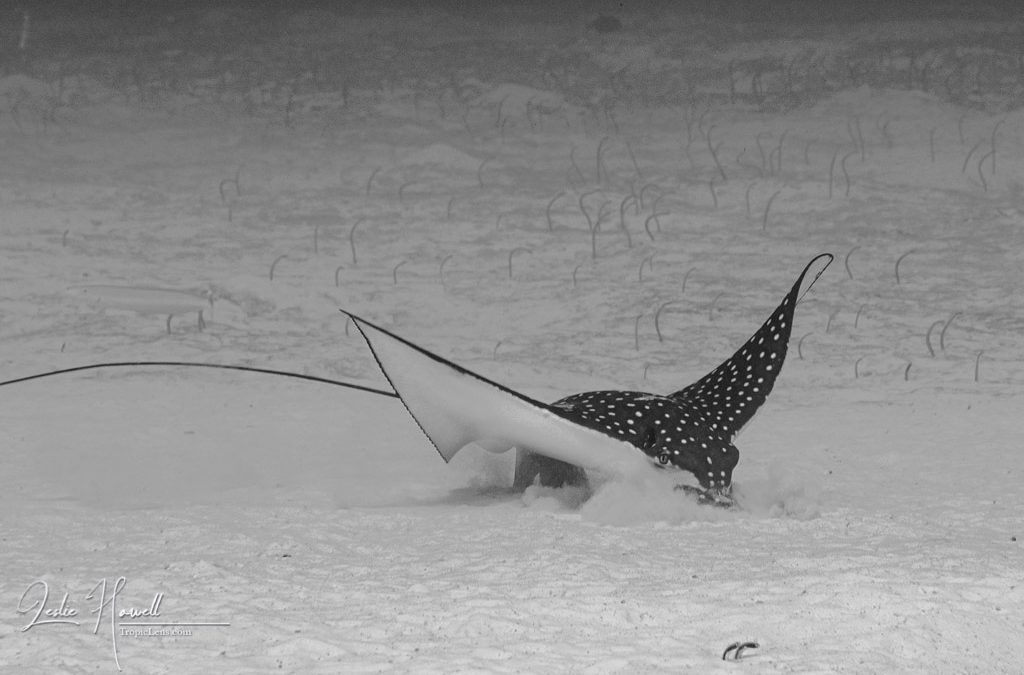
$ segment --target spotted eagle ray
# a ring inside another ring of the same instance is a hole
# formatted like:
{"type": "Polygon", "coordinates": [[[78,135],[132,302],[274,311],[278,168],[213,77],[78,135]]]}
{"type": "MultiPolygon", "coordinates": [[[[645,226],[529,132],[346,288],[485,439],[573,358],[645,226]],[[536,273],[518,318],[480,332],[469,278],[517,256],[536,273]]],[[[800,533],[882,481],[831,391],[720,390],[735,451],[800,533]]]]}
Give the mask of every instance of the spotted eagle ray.
{"type": "Polygon", "coordinates": [[[525,488],[538,480],[541,485],[587,484],[587,471],[623,476],[638,475],[653,468],[689,472],[695,476],[701,489],[680,485],[677,489],[695,492],[701,502],[731,505],[732,474],[740,456],[733,440],[768,398],[785,360],[796,305],[834,259],[827,252],[810,260],[778,307],[761,326],[731,357],[693,384],[667,395],[630,391],[605,390],[576,393],[548,405],[488,379],[346,311],[366,341],[381,370],[416,423],[447,463],[465,446],[474,443],[496,454],[515,448],[517,453],[514,487],[525,488]],[[805,284],[805,279],[816,264],[821,266],[805,284]]]}
{"type": "Polygon", "coordinates": [[[547,405],[472,372],[346,311],[365,339],[393,391],[299,373],[248,366],[174,361],[109,362],[77,366],[0,381],[0,387],[49,377],[97,369],[125,367],[201,367],[268,374],[319,382],[399,399],[446,462],[451,460],[460,449],[473,442],[495,453],[517,448],[515,487],[525,488],[538,480],[542,485],[587,484],[589,471],[622,476],[642,475],[654,468],[690,472],[698,479],[701,489],[681,485],[676,488],[696,493],[699,501],[731,506],[732,473],[740,456],[732,441],[765,401],[773,387],[785,359],[796,304],[834,259],[827,253],[811,259],[774,313],[734,355],[692,385],[666,396],[641,392],[606,390],[575,394],[547,405]],[[818,261],[824,261],[808,281],[808,274],[818,261]]]}

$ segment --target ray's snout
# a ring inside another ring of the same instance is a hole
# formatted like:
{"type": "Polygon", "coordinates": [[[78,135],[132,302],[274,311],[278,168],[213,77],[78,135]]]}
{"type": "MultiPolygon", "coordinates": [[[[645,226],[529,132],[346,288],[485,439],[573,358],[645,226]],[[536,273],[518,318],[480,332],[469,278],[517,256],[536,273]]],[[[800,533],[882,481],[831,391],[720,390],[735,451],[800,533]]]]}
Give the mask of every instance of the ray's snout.
{"type": "Polygon", "coordinates": [[[731,491],[732,481],[732,470],[722,470],[705,472],[697,476],[700,484],[703,488],[720,493],[727,493],[731,491]]]}

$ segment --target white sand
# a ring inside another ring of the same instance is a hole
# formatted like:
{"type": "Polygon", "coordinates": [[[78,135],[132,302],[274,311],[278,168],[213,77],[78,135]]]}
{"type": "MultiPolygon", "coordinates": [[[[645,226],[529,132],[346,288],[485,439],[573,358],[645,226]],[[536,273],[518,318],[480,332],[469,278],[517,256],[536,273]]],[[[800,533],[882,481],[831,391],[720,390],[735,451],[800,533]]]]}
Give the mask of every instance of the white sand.
{"type": "MultiPolygon", "coordinates": [[[[436,79],[350,84],[349,100],[307,70],[284,127],[285,95],[269,81],[253,115],[236,87],[216,98],[217,77],[185,72],[198,89],[140,101],[134,85],[69,79],[89,97],[43,123],[49,78],[3,79],[1,90],[28,102],[0,119],[0,379],[102,361],[169,359],[258,365],[386,387],[365,345],[337,308],[345,307],[492,379],[544,400],[598,387],[672,392],[718,365],[762,323],[814,253],[832,251],[838,259],[798,308],[790,355],[770,401],[740,438],[735,482],[748,509],[730,513],[696,506],[661,485],[602,484],[588,500],[575,489],[508,492],[511,458],[469,450],[446,466],[396,400],[328,386],[244,373],[163,368],[90,372],[0,388],[0,667],[15,672],[116,672],[108,607],[95,634],[93,587],[126,577],[117,607],[144,609],[162,592],[161,621],[231,623],[179,637],[116,637],[119,663],[129,673],[581,672],[1015,673],[1024,661],[1024,420],[1024,304],[1021,300],[1024,118],[1018,111],[982,113],[891,81],[892,88],[850,88],[788,113],[717,101],[697,127],[701,106],[613,99],[614,122],[569,95],[515,73],[477,78],[438,56],[436,79]],[[89,305],[65,289],[83,284],[214,292],[216,312],[199,333],[194,314],[174,318],[169,336],[162,317],[89,305]],[[50,585],[49,610],[66,594],[82,626],[26,626],[39,579],[50,585]],[[643,213],[625,212],[632,248],[617,223],[622,199],[648,182],[643,213]],[[724,647],[741,639],[760,642],[737,664],[720,661],[724,647]],[[707,185],[718,172],[703,134],[709,131],[729,180],[707,185]],[[593,245],[577,199],[593,217],[606,209],[593,245]],[[768,153],[782,144],[781,169],[766,170],[757,140],[768,153]],[[644,225],[657,193],[661,222],[644,225]],[[863,157],[849,135],[858,123],[865,143],[863,157]],[[443,82],[463,76],[463,98],[443,82]],[[597,146],[603,145],[603,181],[597,182],[597,146]]],[[[660,73],[674,62],[659,45],[645,61],[636,33],[597,39],[576,27],[565,50],[660,73]]],[[[401,50],[416,24],[386,13],[359,17],[331,30],[387,29],[381,38],[401,50]]],[[[485,40],[495,32],[439,15],[431,30],[438,44],[477,29],[485,40]]],[[[821,36],[801,43],[826,52],[838,46],[821,36]]],[[[772,54],[790,42],[743,46],[772,54]]],[[[698,43],[694,54],[714,60],[722,54],[698,43]]]]}

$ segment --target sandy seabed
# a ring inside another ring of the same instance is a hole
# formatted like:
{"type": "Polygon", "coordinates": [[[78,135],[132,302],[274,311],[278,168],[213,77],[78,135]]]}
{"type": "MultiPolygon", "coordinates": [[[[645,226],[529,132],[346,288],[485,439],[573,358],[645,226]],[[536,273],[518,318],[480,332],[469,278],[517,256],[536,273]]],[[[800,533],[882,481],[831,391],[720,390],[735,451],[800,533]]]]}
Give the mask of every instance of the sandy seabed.
{"type": "Polygon", "coordinates": [[[26,50],[15,50],[23,23],[8,26],[0,90],[0,380],[103,361],[178,360],[283,369],[387,388],[342,306],[484,375],[544,401],[592,388],[671,392],[695,380],[731,354],[769,315],[806,261],[825,250],[838,258],[798,308],[788,362],[767,405],[738,439],[737,511],[703,508],[663,486],[604,481],[588,495],[575,488],[509,490],[511,458],[468,447],[446,466],[395,399],[319,384],[237,372],[162,367],[91,371],[0,387],[0,666],[16,673],[498,672],[1018,673],[1024,660],[1024,420],[1024,299],[1024,128],[1020,14],[855,17],[824,14],[744,17],[727,7],[638,6],[619,14],[621,29],[602,33],[590,25],[603,7],[542,12],[496,8],[329,6],[256,13],[236,5],[69,15],[57,9],[30,16],[26,50]],[[178,290],[187,306],[167,321],[150,289],[178,290]],[[736,663],[720,659],[734,641],[757,641],[736,663]]]}

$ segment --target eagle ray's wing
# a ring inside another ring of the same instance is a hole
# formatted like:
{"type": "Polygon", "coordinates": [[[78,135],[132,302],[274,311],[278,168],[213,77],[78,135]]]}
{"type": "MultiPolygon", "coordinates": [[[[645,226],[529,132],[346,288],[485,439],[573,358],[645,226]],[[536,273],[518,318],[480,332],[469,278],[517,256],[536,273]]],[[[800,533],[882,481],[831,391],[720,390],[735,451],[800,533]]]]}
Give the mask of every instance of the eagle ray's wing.
{"type": "Polygon", "coordinates": [[[549,406],[474,373],[363,319],[346,312],[363,336],[383,373],[415,421],[446,462],[468,444],[475,443],[492,452],[503,452],[514,447],[580,467],[613,475],[633,475],[651,470],[651,464],[636,447],[597,430],[587,428],[552,412],[549,406]]]}
{"type": "Polygon", "coordinates": [[[786,357],[796,305],[833,260],[832,254],[824,253],[811,260],[800,274],[792,288],[775,310],[753,336],[728,359],[698,381],[669,396],[675,400],[694,409],[696,413],[705,416],[714,429],[731,439],[750,421],[767,398],[773,387],[786,357]],[[808,273],[817,265],[821,265],[812,277],[808,273]]]}

